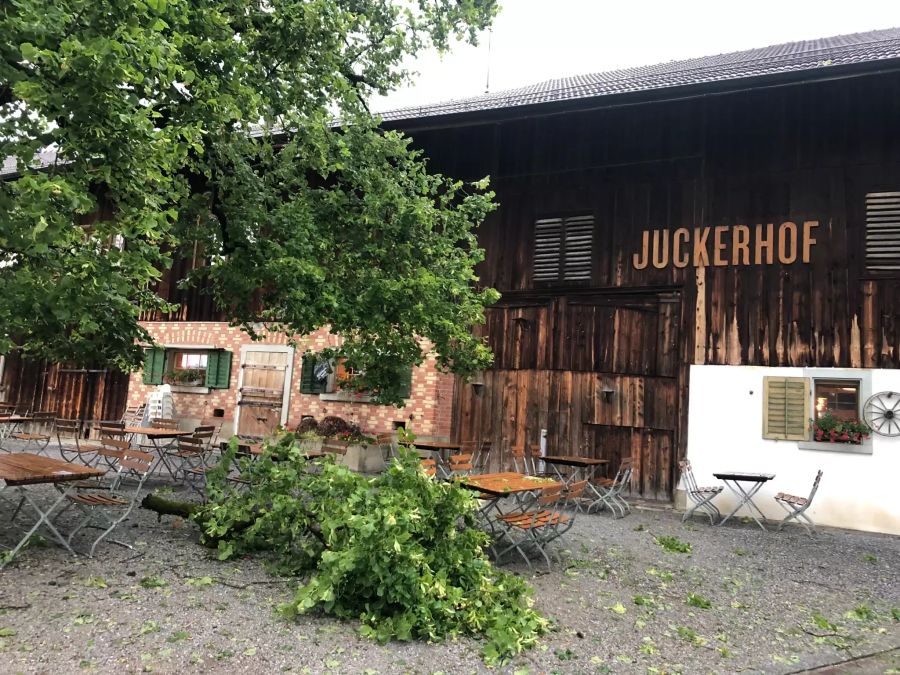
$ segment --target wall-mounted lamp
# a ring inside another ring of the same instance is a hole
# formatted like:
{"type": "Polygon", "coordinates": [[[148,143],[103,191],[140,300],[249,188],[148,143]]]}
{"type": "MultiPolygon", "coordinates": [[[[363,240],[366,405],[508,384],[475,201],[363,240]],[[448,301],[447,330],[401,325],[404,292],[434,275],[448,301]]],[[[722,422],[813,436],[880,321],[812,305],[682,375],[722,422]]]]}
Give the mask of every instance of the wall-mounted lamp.
{"type": "Polygon", "coordinates": [[[476,396],[480,396],[484,390],[485,386],[483,379],[482,373],[478,372],[473,377],[471,384],[473,391],[476,396]]]}
{"type": "Polygon", "coordinates": [[[609,387],[604,387],[601,389],[601,393],[603,401],[608,404],[612,402],[616,392],[615,390],[609,387]]]}

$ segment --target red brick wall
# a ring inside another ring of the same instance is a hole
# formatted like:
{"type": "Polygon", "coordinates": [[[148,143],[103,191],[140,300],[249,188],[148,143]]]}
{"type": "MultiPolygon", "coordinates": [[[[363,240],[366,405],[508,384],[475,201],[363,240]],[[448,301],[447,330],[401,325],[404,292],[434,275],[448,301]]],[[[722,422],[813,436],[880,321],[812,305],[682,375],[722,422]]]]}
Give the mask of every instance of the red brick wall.
{"type": "MultiPolygon", "coordinates": [[[[298,341],[294,354],[287,427],[293,427],[303,415],[312,415],[318,419],[328,415],[336,415],[358,424],[367,432],[375,434],[392,430],[394,422],[403,422],[418,435],[440,437],[451,436],[451,419],[453,400],[454,377],[437,371],[433,355],[413,371],[412,394],[404,408],[366,403],[322,400],[318,395],[300,394],[301,354],[308,349],[315,351],[338,344],[339,339],[323,329],[298,341]]],[[[208,394],[173,392],[177,417],[203,418],[211,416],[215,408],[224,408],[226,420],[233,420],[236,404],[242,345],[255,344],[286,345],[287,337],[274,333],[256,344],[241,330],[219,322],[146,322],[145,326],[158,343],[166,346],[189,345],[206,345],[233,351],[230,389],[210,389],[208,394]]],[[[142,373],[138,371],[130,376],[128,405],[136,405],[144,401],[155,387],[142,384],[142,373]]]]}

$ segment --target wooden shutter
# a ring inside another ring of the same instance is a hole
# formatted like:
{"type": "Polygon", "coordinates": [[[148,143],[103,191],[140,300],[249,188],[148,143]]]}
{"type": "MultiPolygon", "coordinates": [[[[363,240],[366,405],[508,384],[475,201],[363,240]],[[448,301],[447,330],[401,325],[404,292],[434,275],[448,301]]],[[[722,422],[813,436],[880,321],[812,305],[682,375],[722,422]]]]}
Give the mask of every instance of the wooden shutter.
{"type": "Polygon", "coordinates": [[[561,218],[539,219],[535,224],[534,263],[534,281],[554,281],[559,280],[563,223],[561,218]]]}
{"type": "Polygon", "coordinates": [[[162,348],[150,348],[145,350],[142,380],[144,384],[151,385],[155,385],[162,384],[164,374],[166,351],[162,348]]]}
{"type": "Polygon", "coordinates": [[[570,281],[589,281],[591,277],[593,241],[594,219],[592,215],[564,218],[552,218],[537,220],[535,224],[533,278],[535,282],[570,281]]]}
{"type": "Polygon", "coordinates": [[[866,267],[868,272],[885,273],[900,273],[900,192],[879,192],[866,194],[866,267]]]}
{"type": "Polygon", "coordinates": [[[222,389],[228,389],[230,384],[230,379],[232,360],[232,352],[227,350],[213,350],[208,352],[207,361],[207,367],[205,381],[205,386],[209,388],[222,389]]]}
{"type": "Polygon", "coordinates": [[[579,281],[590,280],[592,263],[592,247],[594,223],[594,216],[580,216],[571,218],[565,219],[565,235],[564,262],[562,272],[562,278],[567,281],[579,281]]]}
{"type": "Polygon", "coordinates": [[[807,440],[810,415],[810,386],[808,378],[785,377],[764,377],[763,438],[782,440],[807,440]]]}
{"type": "Polygon", "coordinates": [[[319,359],[316,354],[312,352],[306,352],[302,358],[300,382],[300,389],[301,393],[310,394],[320,394],[325,392],[327,383],[316,381],[314,371],[319,359]]]}

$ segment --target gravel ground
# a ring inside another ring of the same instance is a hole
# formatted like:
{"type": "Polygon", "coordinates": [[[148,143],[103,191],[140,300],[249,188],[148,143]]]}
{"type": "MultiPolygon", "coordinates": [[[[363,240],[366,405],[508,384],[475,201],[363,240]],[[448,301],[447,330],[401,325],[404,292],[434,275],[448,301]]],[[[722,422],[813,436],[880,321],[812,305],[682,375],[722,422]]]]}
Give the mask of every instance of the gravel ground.
{"type": "MultiPolygon", "coordinates": [[[[291,623],[274,614],[274,607],[290,595],[293,583],[268,576],[256,559],[219,563],[199,544],[193,524],[138,509],[117,537],[133,543],[135,550],[103,544],[96,558],[72,557],[54,545],[32,546],[0,573],[0,673],[116,672],[309,673],[606,673],[795,672],[900,647],[900,538],[823,528],[813,541],[799,529],[765,534],[752,522],[711,529],[704,521],[682,524],[678,513],[640,508],[622,520],[602,515],[579,515],[566,541],[563,566],[535,576],[523,565],[507,567],[534,583],[536,606],[556,624],[540,645],[502,668],[488,670],[479,659],[479,642],[462,639],[441,644],[399,643],[379,646],[356,635],[356,626],[324,617],[305,617],[291,623]],[[692,545],[689,554],[665,551],[654,539],[667,535],[692,545]]],[[[16,536],[5,524],[0,525],[0,545],[9,545],[16,536]]],[[[879,665],[873,672],[899,672],[879,665]]]]}

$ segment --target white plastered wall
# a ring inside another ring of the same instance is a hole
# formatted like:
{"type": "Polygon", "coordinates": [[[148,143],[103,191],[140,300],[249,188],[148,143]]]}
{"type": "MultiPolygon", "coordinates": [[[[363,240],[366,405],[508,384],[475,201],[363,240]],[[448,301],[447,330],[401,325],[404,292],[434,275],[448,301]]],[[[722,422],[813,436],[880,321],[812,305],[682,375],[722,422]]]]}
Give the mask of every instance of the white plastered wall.
{"type": "MultiPolygon", "coordinates": [[[[691,366],[687,453],[700,486],[721,484],[712,474],[721,471],[739,471],[775,474],[775,478],[763,487],[753,500],[768,518],[779,519],[786,514],[773,498],[776,493],[783,492],[807,497],[818,468],[824,472],[820,488],[808,513],[817,524],[900,535],[900,437],[872,436],[872,455],[800,449],[798,441],[775,441],[762,438],[763,376],[859,379],[861,383],[861,403],[872,393],[890,390],[900,392],[900,370],[777,368],[742,366],[691,366]]],[[[727,488],[714,502],[726,514],[738,502],[727,488]]]]}

